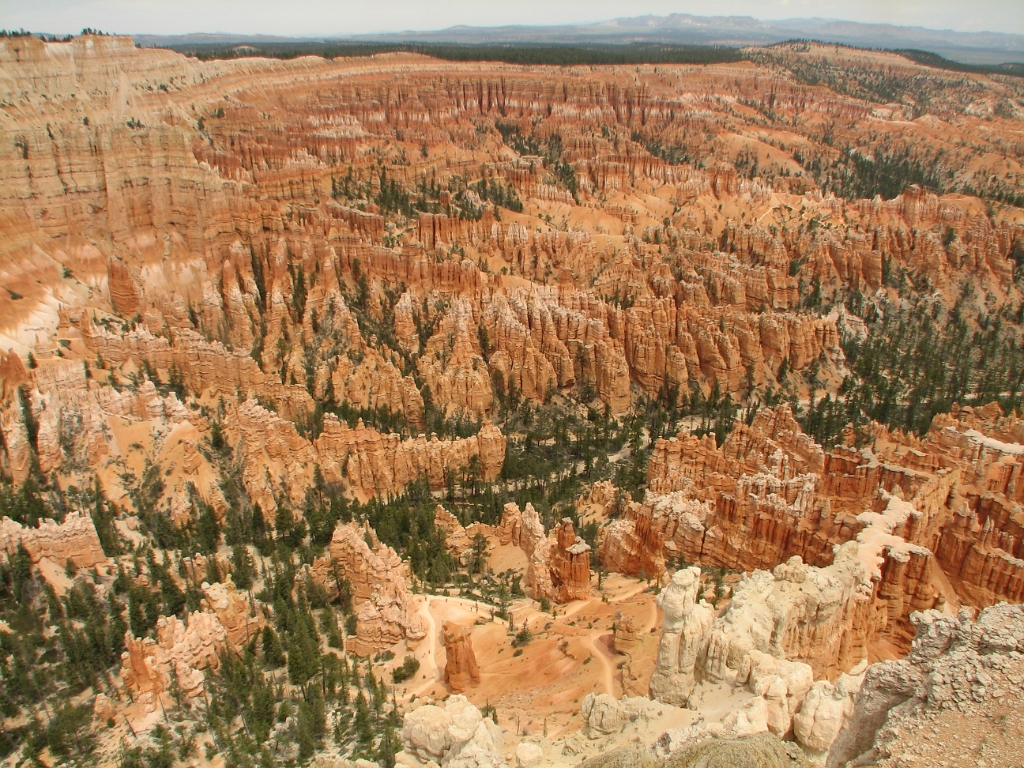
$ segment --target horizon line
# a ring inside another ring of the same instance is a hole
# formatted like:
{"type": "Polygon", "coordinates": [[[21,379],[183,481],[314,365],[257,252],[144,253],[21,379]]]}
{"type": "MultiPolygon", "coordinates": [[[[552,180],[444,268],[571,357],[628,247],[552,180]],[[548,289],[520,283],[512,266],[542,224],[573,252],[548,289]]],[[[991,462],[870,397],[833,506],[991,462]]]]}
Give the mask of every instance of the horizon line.
{"type": "MultiPolygon", "coordinates": [[[[889,22],[869,22],[823,16],[790,16],[783,18],[770,18],[747,15],[700,15],[688,13],[673,13],[662,15],[648,13],[635,16],[622,16],[592,21],[584,21],[544,24],[509,24],[481,25],[459,24],[429,29],[397,29],[352,33],[339,32],[326,34],[303,33],[292,35],[279,35],[261,32],[255,33],[222,30],[212,31],[195,31],[178,33],[144,32],[103,32],[114,36],[141,37],[162,37],[169,38],[202,35],[230,35],[249,38],[277,38],[283,41],[300,40],[342,40],[380,35],[437,34],[452,30],[555,29],[602,25],[626,19],[647,17],[662,19],[679,16],[701,19],[748,19],[760,22],[780,23],[803,21],[818,21],[850,24],[863,27],[888,27],[894,29],[923,30],[930,32],[949,33],[960,35],[995,35],[1024,38],[1024,33],[1006,32],[995,30],[962,30],[911,25],[894,24],[889,22]]],[[[81,32],[58,33],[20,29],[6,31],[24,31],[35,36],[55,37],[80,36],[81,32]]],[[[694,43],[691,45],[713,45],[709,43],[694,43]]],[[[515,42],[530,42],[521,40],[515,42]]]]}

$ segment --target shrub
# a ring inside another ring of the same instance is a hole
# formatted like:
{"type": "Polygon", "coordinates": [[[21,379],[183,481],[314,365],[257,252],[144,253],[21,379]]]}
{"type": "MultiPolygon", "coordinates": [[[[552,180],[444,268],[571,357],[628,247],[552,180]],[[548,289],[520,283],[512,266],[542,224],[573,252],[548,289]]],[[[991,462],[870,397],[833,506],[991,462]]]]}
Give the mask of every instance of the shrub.
{"type": "Polygon", "coordinates": [[[413,677],[420,667],[420,661],[411,656],[407,656],[404,660],[402,666],[397,668],[392,671],[392,676],[395,683],[400,683],[413,677]]]}

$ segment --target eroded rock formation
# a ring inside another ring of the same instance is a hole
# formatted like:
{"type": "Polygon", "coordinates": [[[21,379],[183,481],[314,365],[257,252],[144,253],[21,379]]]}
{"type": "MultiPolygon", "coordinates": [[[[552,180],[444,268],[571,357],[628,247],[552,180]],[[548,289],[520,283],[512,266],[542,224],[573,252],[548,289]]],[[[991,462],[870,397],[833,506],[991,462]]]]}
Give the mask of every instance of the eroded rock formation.
{"type": "MultiPolygon", "coordinates": [[[[756,68],[736,79],[718,71],[680,70],[675,81],[643,68],[631,76],[608,69],[596,81],[571,69],[541,76],[497,63],[467,65],[467,95],[455,98],[447,83],[459,66],[398,55],[368,70],[357,61],[201,63],[165,52],[135,50],[129,39],[86,36],[65,43],[5,42],[1,55],[11,71],[2,98],[19,106],[5,168],[3,252],[11,254],[11,328],[36,313],[47,340],[58,327],[110,365],[152,369],[163,383],[174,375],[190,392],[272,403],[285,419],[300,418],[321,401],[400,416],[416,429],[423,423],[424,395],[411,373],[414,369],[444,413],[491,414],[508,391],[535,400],[574,386],[590,387],[615,415],[629,410],[632,383],[651,396],[694,385],[739,395],[752,385],[776,383],[783,370],[843,372],[836,315],[814,316],[800,311],[800,281],[876,289],[889,265],[920,271],[938,286],[957,285],[966,274],[1005,290],[1013,273],[1009,254],[1022,228],[1011,216],[987,216],[963,198],[941,198],[911,186],[894,200],[845,201],[820,192],[810,174],[796,173],[795,146],[756,149],[771,178],[745,178],[737,166],[751,149],[717,147],[713,169],[666,162],[647,134],[700,154],[729,120],[746,120],[721,106],[759,92],[756,68]],[[437,197],[397,229],[391,212],[352,194],[381,183],[371,149],[388,144],[421,151],[421,167],[393,166],[389,180],[409,191],[423,175],[436,179],[437,197]],[[506,209],[468,188],[480,215],[465,217],[451,185],[465,180],[462,162],[514,197],[598,209],[602,219],[556,228],[529,209],[506,209]],[[546,136],[556,130],[574,170],[576,193],[552,182],[550,168],[520,158],[492,126],[507,119],[546,136]],[[700,131],[680,134],[676,105],[693,93],[714,92],[705,102],[700,131]],[[225,112],[212,82],[242,83],[258,79],[259,90],[238,85],[238,101],[225,112]],[[414,98],[398,98],[385,83],[399,71],[414,98]],[[635,86],[643,88],[651,110],[624,108],[635,86]],[[297,156],[284,137],[309,134],[309,146],[297,156]],[[751,205],[764,206],[770,218],[746,219],[737,212],[751,205]],[[93,94],[87,107],[70,97],[72,82],[93,94]],[[254,133],[250,119],[256,115],[274,130],[254,133]],[[46,107],[25,95],[47,87],[46,107]],[[333,128],[310,132],[309,120],[327,120],[333,128]],[[342,164],[352,170],[343,185],[332,170],[342,164]],[[364,109],[370,102],[386,105],[380,117],[364,109]],[[386,339],[370,327],[387,318],[386,339]],[[123,75],[129,84],[124,93],[110,85],[123,75]],[[502,99],[485,96],[500,80],[502,99]],[[481,144],[465,139],[479,128],[481,144]]],[[[802,106],[809,98],[852,125],[872,112],[856,99],[815,85],[793,85],[776,110],[787,129],[817,143],[818,127],[802,106]]],[[[950,81],[932,95],[964,120],[947,129],[976,141],[977,116],[949,94],[979,88],[998,100],[1003,84],[950,81]]],[[[52,352],[37,331],[11,330],[17,354],[52,352]]],[[[885,141],[917,129],[908,121],[890,120],[885,141]]],[[[22,448],[8,438],[9,463],[23,477],[22,448]]],[[[4,401],[22,381],[12,369],[4,372],[4,401]]],[[[895,58],[886,65],[911,78],[916,66],[895,58]]]]}
{"type": "Polygon", "coordinates": [[[243,475],[250,495],[267,510],[275,509],[277,492],[285,490],[295,505],[301,505],[306,489],[312,485],[314,467],[318,466],[328,482],[345,482],[355,493],[364,497],[398,495],[410,482],[426,477],[433,489],[443,488],[447,474],[478,461],[483,479],[492,480],[499,474],[505,456],[505,438],[497,427],[485,423],[476,436],[457,440],[438,440],[436,436],[404,440],[397,434],[383,434],[358,422],[355,428],[350,428],[330,414],[324,417],[323,431],[313,443],[299,435],[293,424],[268,411],[254,401],[246,401],[226,422],[226,430],[243,457],[243,475]],[[280,478],[281,488],[275,488],[270,477],[280,478]]]}
{"type": "Polygon", "coordinates": [[[445,682],[453,692],[460,693],[480,682],[480,673],[472,643],[471,631],[450,622],[444,622],[442,632],[446,655],[446,660],[444,676],[445,682]]]}
{"type": "Polygon", "coordinates": [[[1022,436],[1016,421],[992,406],[979,410],[966,409],[938,419],[923,439],[873,426],[872,445],[859,451],[840,446],[826,453],[804,435],[786,407],[760,411],[749,427],[739,423],[719,449],[713,439],[684,435],[656,444],[647,470],[651,490],[642,503],[629,503],[623,516],[610,522],[599,554],[606,569],[655,577],[679,560],[742,570],[774,569],[775,578],[755,575],[738,586],[734,606],[759,578],[774,593],[791,582],[793,595],[815,588],[829,599],[808,598],[815,618],[795,604],[780,614],[794,617],[774,632],[787,646],[784,656],[809,662],[817,675],[832,678],[866,658],[870,644],[881,637],[905,649],[911,640],[910,613],[939,605],[957,605],[960,600],[984,604],[1001,596],[1016,597],[1022,572],[1016,528],[1011,513],[1022,436]]]}
{"type": "Polygon", "coordinates": [[[334,532],[327,556],[315,560],[310,571],[314,579],[332,594],[336,595],[343,579],[349,582],[357,618],[356,633],[349,646],[356,654],[367,656],[386,649],[403,639],[414,641],[422,639],[426,632],[422,618],[417,615],[416,601],[408,587],[408,566],[393,549],[378,541],[372,530],[351,523],[338,526],[334,532]]]}
{"type": "Polygon", "coordinates": [[[496,532],[500,543],[518,545],[528,557],[528,564],[523,584],[533,599],[549,599],[559,604],[590,597],[590,546],[576,534],[572,521],[566,518],[547,535],[536,510],[529,502],[523,511],[515,503],[507,503],[504,508],[501,523],[496,532]]]}
{"type": "Polygon", "coordinates": [[[700,570],[694,567],[676,571],[669,585],[658,597],[657,604],[664,614],[657,664],[651,678],[650,687],[652,698],[681,707],[685,705],[697,681],[697,665],[702,655],[706,654],[706,645],[714,618],[714,611],[710,606],[698,600],[700,570]]]}
{"type": "Polygon", "coordinates": [[[143,699],[150,707],[155,707],[159,696],[168,691],[173,681],[187,697],[203,695],[205,680],[204,670],[216,670],[220,664],[220,655],[227,646],[236,653],[261,630],[265,623],[263,616],[253,611],[228,578],[225,583],[203,584],[204,599],[210,610],[191,612],[184,622],[174,616],[159,618],[157,622],[157,638],[135,638],[129,630],[125,637],[126,650],[122,654],[122,679],[133,697],[143,699]]]}
{"type": "MultiPolygon", "coordinates": [[[[449,62],[403,53],[374,58],[203,61],[135,46],[129,38],[85,34],[63,43],[22,36],[0,38],[0,100],[6,109],[0,168],[0,242],[5,290],[0,300],[0,470],[18,485],[38,471],[62,489],[98,486],[119,509],[190,524],[203,504],[220,520],[257,502],[269,522],[280,508],[303,509],[307,491],[327,485],[356,499],[392,498],[424,476],[432,488],[495,482],[505,461],[506,437],[490,420],[571,394],[595,425],[646,397],[669,406],[783,391],[818,402],[854,375],[843,351],[848,335],[865,336],[871,316],[907,310],[925,294],[935,318],[969,284],[980,298],[959,305],[967,322],[1011,351],[1019,349],[1017,268],[1024,227],[1014,205],[995,208],[971,194],[934,195],[912,185],[891,199],[844,200],[820,187],[857,154],[877,158],[906,146],[908,164],[938,169],[957,193],[986,189],[986,199],[1019,200],[1024,177],[1005,172],[1020,96],[1008,80],[923,68],[903,57],[802,44],[778,46],[741,65],[533,68],[490,62],[449,62]],[[915,97],[880,105],[858,89],[882,77],[915,97]],[[806,71],[822,65],[867,73],[841,92],[806,71]]],[[[880,640],[897,653],[909,644],[913,610],[1023,599],[1024,427],[990,407],[942,414],[922,438],[869,424],[829,451],[813,443],[785,406],[761,410],[722,442],[685,433],[653,445],[646,496],[634,501],[607,485],[594,486],[579,511],[606,526],[599,554],[606,569],[656,579],[685,562],[749,572],[720,611],[700,602],[699,573],[682,568],[660,598],[666,616],[656,689],[684,704],[706,680],[730,680],[755,694],[719,728],[718,737],[789,730],[820,757],[849,713],[851,671],[880,640]]],[[[224,644],[241,644],[261,626],[250,604],[227,583],[205,588],[205,611],[161,622],[157,642],[129,638],[124,678],[141,696],[165,693],[173,680],[193,695],[224,644]]],[[[350,579],[357,607],[356,651],[367,654],[425,633],[399,556],[361,528],[345,525],[309,571],[330,593],[350,579]]],[[[527,553],[526,586],[532,596],[562,602],[589,597],[589,548],[566,520],[546,532],[535,509],[507,509],[497,536],[527,553]]],[[[463,701],[407,718],[411,755],[458,767],[498,761],[496,733],[463,701]]],[[[70,515],[62,526],[1,527],[5,551],[23,543],[33,559],[90,568],[103,562],[95,531],[70,515]]],[[[477,530],[437,512],[452,554],[464,555],[477,530]]],[[[618,716],[609,703],[589,701],[595,731],[618,716]]],[[[623,619],[613,639],[622,651],[637,647],[636,629],[623,619]]],[[[118,521],[137,543],[148,534],[131,513],[118,521]]],[[[1006,396],[998,381],[983,396],[1006,396]]]]}
{"type": "Polygon", "coordinates": [[[744,570],[773,566],[796,554],[816,566],[830,563],[834,546],[859,536],[872,519],[865,511],[883,512],[893,493],[912,505],[893,532],[912,544],[933,550],[935,558],[965,599],[985,604],[1001,597],[1021,598],[1022,566],[1019,534],[1007,511],[1013,502],[1014,477],[1019,470],[1019,430],[992,405],[982,414],[964,408],[963,419],[940,416],[923,440],[875,427],[873,447],[855,451],[841,446],[827,453],[804,436],[786,408],[760,412],[750,427],[738,425],[719,450],[712,439],[687,436],[658,441],[647,472],[653,493],[641,504],[631,504],[624,518],[613,523],[601,552],[606,567],[629,573],[662,571],[666,560],[676,558],[744,570]]]}
{"type": "Polygon", "coordinates": [[[471,539],[466,530],[455,516],[446,510],[439,504],[435,511],[434,525],[445,534],[445,548],[454,555],[460,556],[470,547],[471,539]]]}
{"type": "Polygon", "coordinates": [[[255,602],[237,591],[229,574],[223,582],[202,583],[201,587],[204,595],[204,608],[215,613],[219,622],[224,627],[227,639],[233,648],[239,648],[251,642],[262,629],[266,622],[262,614],[254,610],[255,602]]]}
{"type": "Polygon", "coordinates": [[[531,503],[527,503],[526,507],[521,511],[516,503],[508,503],[504,506],[502,519],[496,533],[501,544],[518,546],[528,557],[532,557],[535,549],[545,536],[543,525],[540,520],[539,515],[531,503]]]}
{"type": "Polygon", "coordinates": [[[19,547],[24,547],[34,564],[45,558],[62,568],[70,562],[77,568],[90,568],[108,560],[102,549],[99,538],[92,520],[89,516],[75,512],[69,512],[61,524],[49,519],[41,519],[37,528],[25,527],[7,517],[0,519],[0,550],[4,551],[8,558],[16,553],[19,547]]]}
{"type": "MultiPolygon", "coordinates": [[[[747,686],[754,697],[724,720],[707,726],[706,733],[721,738],[737,738],[768,730],[782,738],[794,731],[798,741],[814,754],[824,755],[852,710],[852,698],[860,679],[844,674],[834,684],[826,680],[814,681],[815,671],[787,644],[816,623],[816,615],[793,616],[795,605],[808,598],[813,605],[821,605],[819,585],[812,594],[793,595],[792,587],[814,581],[815,576],[805,565],[800,573],[785,572],[777,575],[778,583],[771,588],[771,575],[760,571],[741,584],[724,614],[716,618],[714,610],[705,602],[697,602],[700,572],[696,566],[677,571],[657,602],[665,613],[657,663],[650,685],[651,695],[659,701],[699,709],[704,686],[724,681],[736,686],[747,686]]],[[[802,565],[794,561],[786,567],[799,569],[802,565]]],[[[700,737],[697,731],[685,739],[700,737]]]]}
{"type": "MultiPolygon", "coordinates": [[[[828,766],[843,766],[849,762],[889,764],[888,758],[897,758],[913,743],[919,751],[924,741],[932,740],[932,753],[957,760],[973,759],[980,744],[970,745],[971,723],[988,719],[994,711],[1012,712],[1024,699],[1021,683],[1024,667],[1021,656],[1024,633],[1024,608],[1003,603],[983,610],[975,621],[966,610],[955,617],[928,610],[913,616],[917,633],[906,659],[876,663],[869,668],[848,718],[828,757],[828,766]],[[942,712],[952,714],[957,724],[956,731],[921,733],[928,723],[933,729],[942,712]],[[942,740],[960,741],[960,735],[968,737],[965,744],[935,743],[942,740]]],[[[1013,741],[991,745],[1004,760],[1009,757],[1013,741]]]]}
{"type": "Polygon", "coordinates": [[[657,708],[656,704],[643,697],[627,697],[617,699],[605,693],[599,694],[589,693],[582,702],[580,712],[586,730],[594,735],[611,734],[621,730],[626,723],[650,717],[657,708]]]}
{"type": "Polygon", "coordinates": [[[698,604],[699,568],[677,571],[660,600],[666,616],[658,668],[652,681],[652,692],[674,702],[685,700],[694,682],[694,660],[701,665],[701,677],[717,681],[742,668],[750,652],[766,653],[777,658],[807,663],[817,678],[834,678],[867,660],[869,644],[881,637],[904,640],[911,612],[932,607],[937,601],[931,553],[891,533],[904,525],[912,507],[893,497],[884,514],[864,513],[867,526],[856,539],[838,547],[832,564],[824,568],[808,566],[795,556],[770,572],[758,570],[741,578],[724,613],[708,623],[714,612],[708,604],[698,604]]]}
{"type": "Polygon", "coordinates": [[[488,718],[483,717],[478,709],[463,696],[455,695],[447,699],[443,707],[431,704],[426,704],[406,714],[401,736],[404,747],[403,756],[420,764],[434,763],[447,768],[471,768],[475,766],[493,766],[503,768],[506,764],[500,752],[503,742],[501,729],[488,718]]]}
{"type": "Polygon", "coordinates": [[[640,642],[635,624],[632,618],[624,615],[619,611],[617,611],[613,639],[614,648],[619,653],[628,655],[634,651],[640,642]]]}

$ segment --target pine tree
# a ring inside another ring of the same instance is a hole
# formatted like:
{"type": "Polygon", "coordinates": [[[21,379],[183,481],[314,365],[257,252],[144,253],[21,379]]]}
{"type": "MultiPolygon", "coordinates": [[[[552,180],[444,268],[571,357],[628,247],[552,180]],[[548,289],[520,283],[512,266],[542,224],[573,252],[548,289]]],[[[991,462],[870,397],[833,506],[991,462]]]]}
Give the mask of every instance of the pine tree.
{"type": "Polygon", "coordinates": [[[155,573],[156,578],[159,584],[163,607],[162,614],[167,615],[176,615],[185,607],[186,601],[185,595],[180,589],[168,570],[166,560],[162,564],[151,566],[151,572],[155,573]]]}
{"type": "Polygon", "coordinates": [[[264,557],[271,555],[275,549],[275,543],[272,537],[268,535],[267,528],[266,519],[259,503],[253,505],[252,514],[252,539],[253,543],[264,557]]]}
{"type": "Polygon", "coordinates": [[[139,638],[143,637],[147,634],[149,627],[137,589],[134,588],[129,590],[128,601],[128,622],[133,635],[139,638]]]}
{"type": "Polygon", "coordinates": [[[394,768],[396,763],[395,756],[400,745],[400,741],[397,735],[395,726],[389,721],[386,721],[383,730],[379,747],[375,756],[379,765],[385,768],[394,768]]]}
{"type": "Polygon", "coordinates": [[[213,511],[211,507],[204,504],[197,521],[196,528],[196,532],[197,542],[202,552],[209,555],[215,553],[220,539],[220,528],[213,511]]]}
{"type": "Polygon", "coordinates": [[[284,504],[280,504],[276,512],[275,519],[275,537],[278,542],[288,539],[294,524],[294,519],[291,510],[284,504]]]}
{"type": "Polygon", "coordinates": [[[296,739],[299,747],[298,758],[300,762],[305,762],[311,758],[315,751],[316,747],[316,741],[313,730],[312,715],[310,709],[310,705],[303,700],[299,705],[296,733],[296,739]]]}
{"type": "Polygon", "coordinates": [[[11,573],[13,592],[16,600],[24,604],[28,603],[26,589],[31,582],[32,574],[32,567],[31,556],[20,542],[11,563],[11,573]]]}
{"type": "Polygon", "coordinates": [[[306,686],[319,670],[320,666],[319,637],[316,631],[314,619],[307,605],[302,605],[296,613],[296,621],[288,636],[288,675],[291,683],[302,688],[305,694],[306,686]]]}
{"type": "Polygon", "coordinates": [[[286,660],[282,646],[277,634],[269,624],[264,626],[262,633],[261,642],[265,666],[271,669],[277,669],[284,665],[286,660]]]}
{"type": "Polygon", "coordinates": [[[122,607],[111,593],[109,597],[109,617],[107,625],[107,637],[108,657],[110,662],[115,663],[120,659],[120,655],[124,648],[125,633],[127,630],[127,626],[122,616],[122,607]]]}
{"type": "Polygon", "coordinates": [[[121,553],[121,547],[118,534],[114,524],[115,516],[104,501],[98,477],[95,481],[93,493],[93,502],[90,512],[104,554],[109,557],[113,557],[121,553]]]}
{"type": "Polygon", "coordinates": [[[231,560],[233,568],[232,573],[232,578],[235,585],[240,589],[247,590],[252,586],[255,574],[255,565],[247,547],[243,544],[238,544],[233,547],[231,560]]]}
{"type": "Polygon", "coordinates": [[[360,744],[365,747],[369,747],[373,741],[373,731],[369,704],[364,692],[360,691],[356,699],[355,714],[354,722],[357,738],[360,744]]]}

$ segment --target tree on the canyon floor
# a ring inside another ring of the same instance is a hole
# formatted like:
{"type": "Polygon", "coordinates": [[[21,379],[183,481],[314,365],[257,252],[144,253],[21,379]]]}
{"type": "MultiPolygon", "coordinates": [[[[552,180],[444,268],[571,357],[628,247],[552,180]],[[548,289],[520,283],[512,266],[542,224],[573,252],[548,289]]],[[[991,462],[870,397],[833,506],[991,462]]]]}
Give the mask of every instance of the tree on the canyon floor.
{"type": "Polygon", "coordinates": [[[261,638],[261,645],[263,656],[263,662],[266,667],[270,669],[276,669],[284,665],[286,661],[281,643],[276,633],[271,625],[268,624],[263,627],[261,638]]]}
{"type": "Polygon", "coordinates": [[[487,561],[488,542],[486,537],[481,533],[477,533],[473,538],[471,544],[471,549],[470,572],[475,574],[482,573],[486,567],[487,561]]]}

